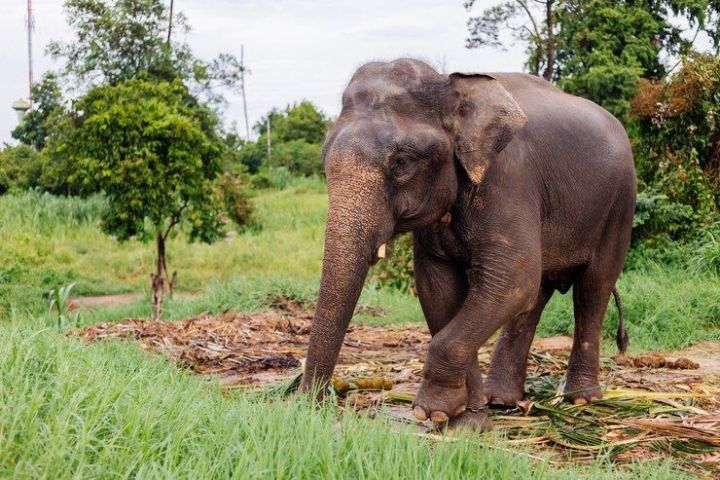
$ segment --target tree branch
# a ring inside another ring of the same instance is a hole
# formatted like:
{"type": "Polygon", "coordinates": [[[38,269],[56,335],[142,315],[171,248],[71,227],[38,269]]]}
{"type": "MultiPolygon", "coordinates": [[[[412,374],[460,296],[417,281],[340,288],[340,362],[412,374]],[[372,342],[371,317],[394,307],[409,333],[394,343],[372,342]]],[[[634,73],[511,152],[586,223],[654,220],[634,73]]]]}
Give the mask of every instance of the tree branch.
{"type": "Polygon", "coordinates": [[[180,222],[182,213],[187,206],[187,202],[185,202],[176,213],[174,213],[171,217],[170,223],[165,231],[162,235],[163,241],[166,240],[172,228],[180,222]]]}

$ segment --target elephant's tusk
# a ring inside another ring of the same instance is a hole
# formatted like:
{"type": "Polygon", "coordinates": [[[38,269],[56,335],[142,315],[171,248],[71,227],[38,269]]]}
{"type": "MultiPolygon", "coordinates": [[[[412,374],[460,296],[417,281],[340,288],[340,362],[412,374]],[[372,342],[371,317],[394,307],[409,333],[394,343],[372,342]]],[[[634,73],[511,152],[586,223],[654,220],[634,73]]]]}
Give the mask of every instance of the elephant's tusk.
{"type": "Polygon", "coordinates": [[[386,244],[384,243],[378,248],[377,255],[378,259],[382,259],[386,257],[386,244]]]}

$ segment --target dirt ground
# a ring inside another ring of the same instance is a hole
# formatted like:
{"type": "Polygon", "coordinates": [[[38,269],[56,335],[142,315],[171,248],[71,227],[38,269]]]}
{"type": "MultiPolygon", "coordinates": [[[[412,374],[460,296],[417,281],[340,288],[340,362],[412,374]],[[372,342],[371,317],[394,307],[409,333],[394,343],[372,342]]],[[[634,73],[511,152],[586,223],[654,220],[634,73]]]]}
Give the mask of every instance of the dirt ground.
{"type": "MultiPolygon", "coordinates": [[[[491,411],[495,430],[501,432],[508,443],[526,445],[528,453],[551,452],[558,462],[590,460],[598,455],[608,455],[620,462],[641,458],[673,456],[684,466],[707,478],[720,478],[720,344],[705,342],[679,352],[662,352],[621,359],[603,358],[601,380],[606,392],[603,400],[584,406],[567,405],[559,395],[572,341],[570,337],[537,338],[533,345],[528,366],[528,400],[513,409],[491,411]]],[[[216,376],[224,389],[263,388],[296,380],[306,351],[312,314],[301,305],[278,300],[273,311],[251,315],[228,314],[219,316],[203,316],[179,322],[146,321],[129,319],[122,322],[97,324],[72,332],[88,341],[126,338],[139,341],[142,348],[164,354],[172,361],[199,374],[216,376]]],[[[383,327],[353,324],[346,337],[336,372],[335,387],[342,391],[340,403],[343,407],[411,426],[421,435],[433,435],[444,439],[453,438],[432,431],[412,418],[409,405],[420,384],[422,367],[430,337],[425,327],[417,325],[383,327]]],[[[490,343],[479,352],[480,364],[486,368],[493,348],[490,343]]]]}

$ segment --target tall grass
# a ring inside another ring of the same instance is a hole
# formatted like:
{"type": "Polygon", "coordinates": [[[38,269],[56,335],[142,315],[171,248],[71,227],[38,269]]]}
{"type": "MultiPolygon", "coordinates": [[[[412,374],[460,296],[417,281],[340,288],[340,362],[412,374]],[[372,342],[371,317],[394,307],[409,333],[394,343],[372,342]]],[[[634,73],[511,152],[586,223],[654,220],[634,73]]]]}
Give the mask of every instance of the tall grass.
{"type": "MultiPolygon", "coordinates": [[[[314,303],[319,281],[327,200],[324,182],[317,178],[285,178],[286,190],[262,190],[254,200],[261,228],[232,236],[213,245],[187,243],[181,235],[172,239],[167,246],[170,268],[179,272],[178,290],[202,293],[201,299],[170,304],[168,315],[233,310],[251,311],[267,307],[269,295],[283,294],[314,303]]],[[[58,197],[32,191],[0,197],[0,204],[0,311],[10,312],[11,306],[39,313],[47,307],[47,293],[52,289],[75,282],[75,295],[147,291],[147,277],[154,260],[153,246],[134,241],[119,243],[98,230],[98,222],[106,201],[100,196],[83,199],[58,197]]],[[[720,249],[714,236],[709,235],[699,249],[665,253],[668,258],[684,259],[661,265],[643,250],[635,251],[619,284],[625,303],[628,328],[634,349],[680,348],[701,340],[720,340],[720,274],[716,267],[720,249]]],[[[385,314],[380,317],[361,315],[360,320],[377,323],[423,321],[417,299],[368,282],[361,297],[361,303],[382,308],[385,314]]],[[[573,327],[571,295],[555,294],[544,314],[538,330],[540,335],[571,334],[573,327]]],[[[115,315],[147,316],[147,302],[116,310],[115,315]]],[[[617,321],[617,310],[611,304],[604,330],[605,337],[611,340],[617,321]]],[[[87,315],[83,321],[92,321],[95,315],[87,315]]]]}
{"type": "MultiPolygon", "coordinates": [[[[424,440],[399,426],[338,413],[332,405],[318,409],[303,398],[272,401],[241,392],[227,398],[214,381],[201,380],[172,367],[162,358],[145,353],[129,342],[110,342],[89,346],[63,336],[57,329],[58,316],[47,312],[49,291],[76,281],[75,294],[98,294],[145,290],[154,255],[152,246],[133,241],[121,244],[100,232],[97,225],[104,203],[102,196],[81,200],[28,192],[0,197],[0,477],[37,478],[349,478],[598,478],[689,479],[667,463],[640,463],[620,470],[600,460],[588,465],[557,468],[546,458],[533,458],[491,436],[482,439],[463,437],[454,442],[424,440]]],[[[165,309],[170,321],[204,312],[266,309],[275,294],[315,302],[320,271],[327,200],[323,183],[317,179],[287,179],[286,190],[262,190],[255,199],[261,228],[234,235],[213,245],[190,245],[178,236],[168,244],[170,268],[179,270],[179,289],[203,294],[188,300],[169,300],[165,309]]],[[[649,260],[624,273],[620,282],[633,348],[677,348],[702,339],[718,339],[720,311],[720,276],[711,269],[689,269],[681,265],[667,266],[649,260]]],[[[370,283],[363,290],[360,303],[384,309],[382,317],[360,314],[358,321],[381,323],[423,321],[417,299],[370,283]]],[[[555,295],[538,327],[541,335],[572,332],[572,296],[555,295]]],[[[149,302],[144,301],[114,309],[84,312],[76,321],[84,324],[149,315],[149,302]]],[[[617,317],[612,305],[604,333],[611,339],[617,317]]]]}
{"type": "Polygon", "coordinates": [[[619,471],[601,461],[588,465],[558,469],[545,458],[538,459],[499,443],[499,439],[463,437],[454,442],[433,442],[418,437],[405,428],[339,413],[331,404],[317,410],[306,398],[270,401],[255,395],[239,393],[229,397],[222,395],[216,383],[204,381],[171,367],[164,359],[144,353],[128,342],[109,342],[88,346],[41,327],[44,319],[17,318],[0,331],[0,474],[1,478],[323,478],[492,478],[496,479],[539,478],[555,479],[686,478],[669,463],[637,464],[619,471]]]}

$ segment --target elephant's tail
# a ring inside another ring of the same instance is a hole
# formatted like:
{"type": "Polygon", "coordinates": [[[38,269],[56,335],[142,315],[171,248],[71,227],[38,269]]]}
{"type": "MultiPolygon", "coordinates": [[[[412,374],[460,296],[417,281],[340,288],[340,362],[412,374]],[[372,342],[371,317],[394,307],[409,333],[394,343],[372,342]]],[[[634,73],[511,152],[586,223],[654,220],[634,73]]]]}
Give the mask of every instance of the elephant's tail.
{"type": "Polygon", "coordinates": [[[616,336],[616,343],[619,350],[620,354],[624,354],[629,343],[629,337],[625,329],[624,320],[624,311],[619,291],[616,286],[613,286],[612,292],[618,311],[618,326],[616,336]]]}

